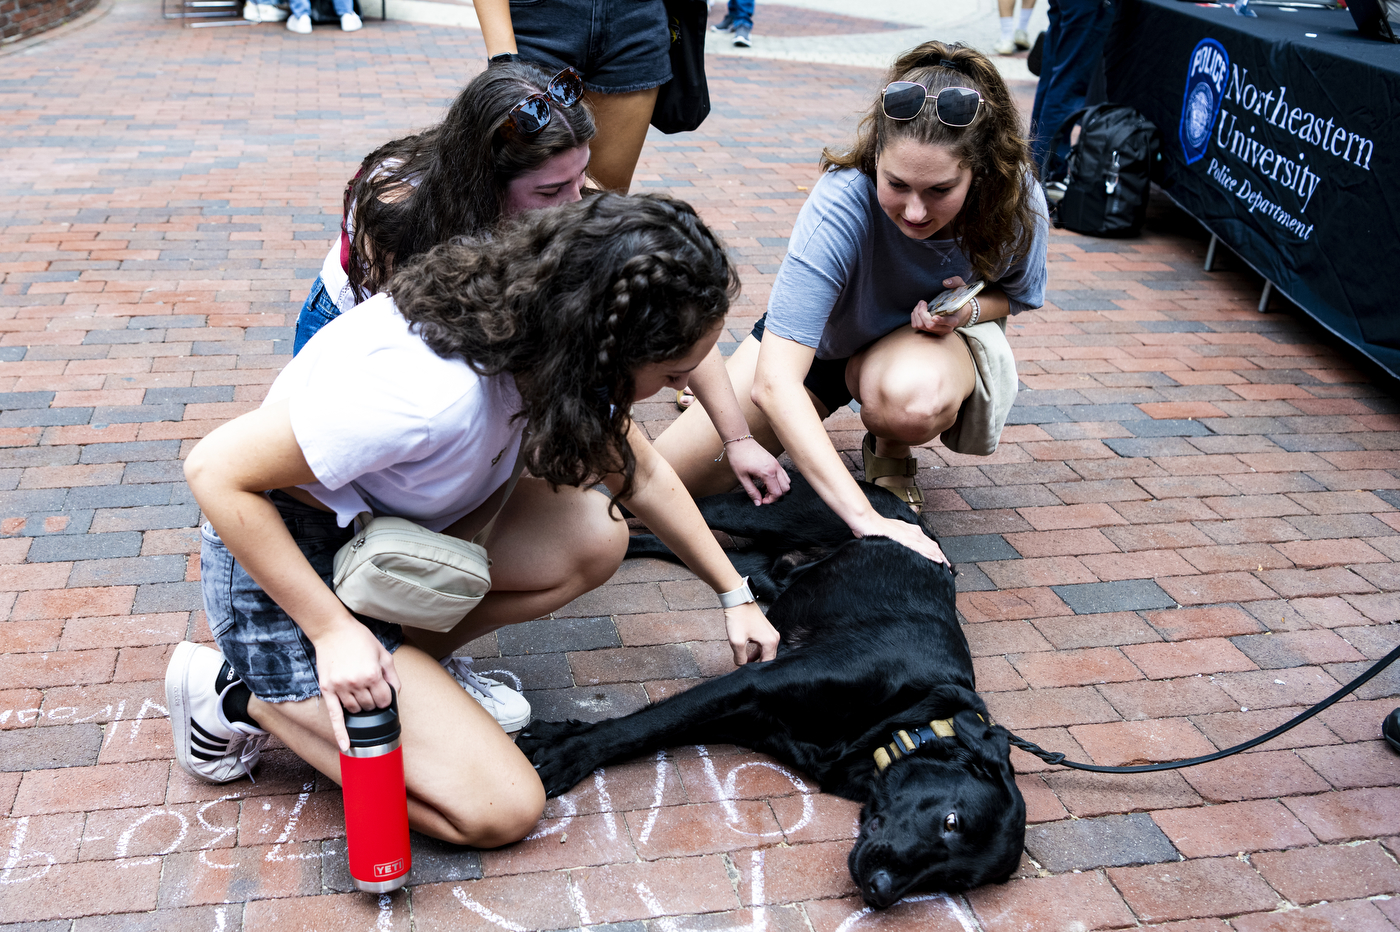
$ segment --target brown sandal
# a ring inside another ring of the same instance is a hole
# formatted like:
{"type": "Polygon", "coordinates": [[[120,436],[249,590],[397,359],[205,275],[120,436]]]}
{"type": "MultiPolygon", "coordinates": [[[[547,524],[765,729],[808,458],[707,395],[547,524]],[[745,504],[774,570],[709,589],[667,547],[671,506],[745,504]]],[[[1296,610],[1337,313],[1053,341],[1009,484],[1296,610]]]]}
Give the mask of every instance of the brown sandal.
{"type": "Polygon", "coordinates": [[[875,453],[875,438],[867,431],[862,442],[862,458],[866,481],[887,489],[907,503],[916,514],[920,513],[924,503],[922,492],[914,481],[918,468],[917,457],[896,458],[880,456],[875,453]]]}

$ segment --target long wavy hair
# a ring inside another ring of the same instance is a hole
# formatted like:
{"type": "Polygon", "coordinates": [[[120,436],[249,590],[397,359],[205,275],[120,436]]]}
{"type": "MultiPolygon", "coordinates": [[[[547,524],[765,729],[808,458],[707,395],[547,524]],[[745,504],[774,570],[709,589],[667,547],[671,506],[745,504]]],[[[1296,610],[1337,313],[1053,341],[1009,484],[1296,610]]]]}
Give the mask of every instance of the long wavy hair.
{"type": "Polygon", "coordinates": [[[659,196],[624,196],[603,192],[573,204],[527,213],[504,223],[492,234],[436,246],[395,273],[388,288],[399,310],[429,347],[444,358],[461,358],[482,375],[511,373],[524,404],[520,416],[529,422],[524,461],[533,475],[557,485],[578,486],[613,472],[624,477],[619,499],[631,494],[636,463],[627,440],[637,367],[680,358],[722,323],[739,281],[721,243],[685,202],[659,196]]]}
{"type": "Polygon", "coordinates": [[[824,149],[820,164],[823,171],[856,167],[875,182],[877,159],[886,148],[903,138],[946,148],[973,172],[973,181],[962,209],[951,223],[951,231],[979,276],[990,282],[1002,274],[1013,258],[1028,251],[1037,221],[1030,186],[1034,173],[1027,141],[1020,130],[1020,120],[1004,80],[986,55],[964,45],[928,41],[898,57],[884,82],[907,81],[923,85],[931,95],[952,86],[972,87],[982,96],[982,106],[971,126],[949,127],[937,119],[932,101],[912,120],[902,121],[886,118],[878,96],[858,128],[855,142],[847,151],[824,149]],[[939,64],[951,61],[953,68],[939,64]]]}
{"type": "Polygon", "coordinates": [[[506,185],[520,174],[538,168],[551,157],[589,142],[596,132],[591,113],[582,101],[568,108],[551,101],[552,118],[540,132],[526,137],[502,128],[511,109],[528,95],[543,92],[552,78],[535,65],[523,61],[491,66],[471,80],[457,96],[442,122],[418,134],[391,141],[367,155],[346,190],[345,206],[354,204],[353,229],[348,275],[357,297],[364,298],[384,288],[394,268],[454,236],[487,233],[500,219],[506,185]]]}

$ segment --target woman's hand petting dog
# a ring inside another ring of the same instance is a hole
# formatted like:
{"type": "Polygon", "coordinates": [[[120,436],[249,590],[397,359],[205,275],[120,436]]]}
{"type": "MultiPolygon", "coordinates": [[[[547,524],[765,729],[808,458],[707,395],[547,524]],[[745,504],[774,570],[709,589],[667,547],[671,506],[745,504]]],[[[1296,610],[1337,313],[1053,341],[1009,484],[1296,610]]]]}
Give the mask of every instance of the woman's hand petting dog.
{"type": "Polygon", "coordinates": [[[725,445],[725,454],[735,475],[748,497],[756,506],[771,504],[787,492],[790,486],[788,474],[777,460],[755,438],[749,437],[725,445]]]}
{"type": "Polygon", "coordinates": [[[918,525],[880,516],[865,527],[860,528],[860,538],[875,536],[886,537],[903,545],[932,561],[951,568],[951,564],[936,541],[926,535],[918,525]]]}
{"type": "Polygon", "coordinates": [[[773,660],[776,656],[780,635],[754,601],[724,611],[726,630],[736,666],[741,666],[748,662],[773,660]]]}

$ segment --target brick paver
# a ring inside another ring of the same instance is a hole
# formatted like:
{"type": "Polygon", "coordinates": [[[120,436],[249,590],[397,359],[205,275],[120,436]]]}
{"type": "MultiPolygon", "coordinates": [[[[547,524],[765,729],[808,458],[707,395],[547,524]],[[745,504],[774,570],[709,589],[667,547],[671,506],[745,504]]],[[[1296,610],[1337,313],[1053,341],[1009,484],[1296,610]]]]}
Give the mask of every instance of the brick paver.
{"type": "MultiPolygon", "coordinates": [[[[1068,772],[1015,752],[1031,820],[1027,856],[1013,881],[960,896],[917,896],[876,917],[853,894],[844,864],[858,809],[766,757],[730,747],[686,748],[605,769],[551,805],[532,838],[493,852],[462,851],[417,838],[413,886],[381,900],[348,892],[339,790],[282,749],[265,754],[258,781],[206,787],[173,767],[161,681],[173,643],[210,640],[198,596],[198,510],[182,480],[179,460],[206,431],[258,402],[289,353],[292,320],[338,224],[340,186],[370,146],[432,121],[482,60],[478,32],[395,22],[297,37],[275,28],[184,31],[161,20],[155,0],[119,0],[104,18],[0,61],[0,530],[0,928],[383,929],[862,929],[1158,929],[1185,932],[1394,929],[1400,918],[1400,762],[1377,737],[1400,685],[1393,673],[1281,739],[1243,757],[1179,773],[1110,776],[1068,772]]],[[[1296,312],[1255,313],[1259,280],[1226,258],[1223,271],[1202,273],[1203,236],[1160,200],[1141,239],[1116,241],[1052,234],[1050,304],[1009,325],[1024,387],[996,456],[962,457],[933,444],[919,453],[931,520],[961,570],[959,602],[987,702],[999,721],[1048,747],[1102,763],[1163,760],[1228,746],[1278,725],[1400,643],[1400,410],[1394,392],[1296,312]]],[[[875,71],[724,55],[709,59],[714,112],[699,133],[649,140],[635,185],[691,199],[732,249],[745,285],[723,346],[730,350],[761,312],[822,146],[845,139],[879,79],[875,71]]],[[[619,715],[731,668],[720,613],[686,570],[643,560],[557,614],[471,644],[480,669],[518,680],[543,718],[619,715]]],[[[905,29],[885,5],[861,18],[768,7],[770,34],[797,37],[905,29]]],[[[858,465],[859,420],[845,411],[828,422],[838,446],[858,465]]],[[[652,436],[675,414],[661,395],[636,409],[652,436]]]]}

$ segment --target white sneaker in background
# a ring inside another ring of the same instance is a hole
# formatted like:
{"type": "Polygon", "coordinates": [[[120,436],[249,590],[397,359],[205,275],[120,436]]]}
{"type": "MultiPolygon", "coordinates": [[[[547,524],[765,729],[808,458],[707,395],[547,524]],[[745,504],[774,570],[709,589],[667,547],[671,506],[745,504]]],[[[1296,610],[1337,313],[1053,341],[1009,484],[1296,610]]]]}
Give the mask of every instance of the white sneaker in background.
{"type": "Polygon", "coordinates": [[[1013,55],[1018,49],[1013,39],[1004,39],[995,43],[992,48],[997,55],[1013,55]]]}
{"type": "Polygon", "coordinates": [[[309,15],[296,16],[292,14],[286,21],[286,27],[288,30],[298,34],[310,34],[312,31],[312,26],[309,15]]]}
{"type": "Polygon", "coordinates": [[[518,692],[491,678],[479,675],[473,670],[471,657],[449,657],[439,662],[469,695],[486,709],[507,733],[513,733],[525,727],[531,719],[531,709],[528,701],[518,692]]]}
{"type": "Polygon", "coordinates": [[[243,19],[253,22],[280,22],[286,19],[289,15],[287,11],[272,3],[261,3],[249,2],[244,5],[243,19]]]}
{"type": "Polygon", "coordinates": [[[340,16],[340,23],[342,31],[351,32],[361,29],[363,25],[361,18],[353,11],[340,16]]]}
{"type": "Polygon", "coordinates": [[[1020,28],[1014,32],[1013,40],[1016,47],[1021,50],[1028,50],[1033,46],[1026,30],[1020,28]]]}

